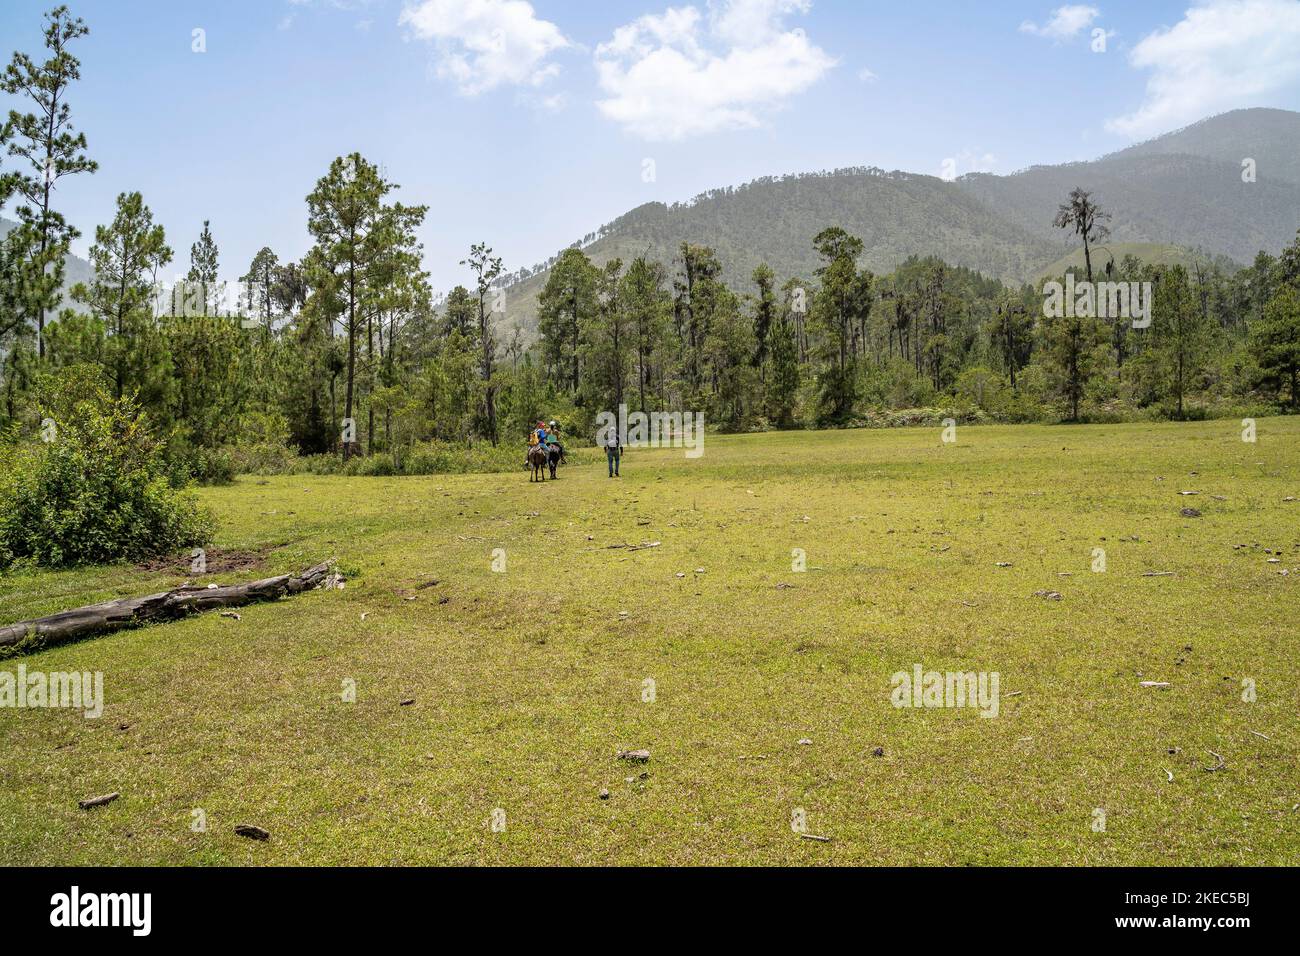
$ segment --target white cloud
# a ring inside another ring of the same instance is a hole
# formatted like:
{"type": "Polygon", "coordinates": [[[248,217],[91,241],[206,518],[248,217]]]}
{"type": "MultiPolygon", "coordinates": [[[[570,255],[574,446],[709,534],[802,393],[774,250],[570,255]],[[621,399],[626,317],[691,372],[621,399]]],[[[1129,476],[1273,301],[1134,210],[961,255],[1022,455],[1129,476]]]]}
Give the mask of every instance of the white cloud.
{"type": "Polygon", "coordinates": [[[707,20],[694,5],[643,16],[615,30],[612,38],[596,48],[595,60],[600,88],[607,96],[596,103],[602,114],[648,140],[673,140],[720,130],[758,127],[765,113],[781,107],[788,98],[809,88],[836,64],[834,59],[809,40],[802,30],[785,28],[785,16],[809,11],[812,0],[725,0],[710,6],[707,20]]]}
{"type": "Polygon", "coordinates": [[[1260,99],[1284,90],[1300,89],[1300,0],[1209,0],[1191,7],[1174,27],[1159,29],[1142,39],[1129,54],[1131,66],[1152,71],[1142,105],[1133,112],[1106,122],[1108,130],[1134,138],[1149,137],[1191,123],[1208,115],[1240,107],[1260,105],[1260,99]]]}
{"type": "Polygon", "coordinates": [[[858,73],[858,78],[861,82],[868,83],[875,82],[878,78],[877,74],[867,68],[863,68],[858,73]]]}
{"type": "Polygon", "coordinates": [[[1042,27],[1030,21],[1025,21],[1019,26],[1019,31],[1061,41],[1073,38],[1090,25],[1100,14],[1099,8],[1087,5],[1076,4],[1062,6],[1053,10],[1051,18],[1042,27]]]}
{"type": "Polygon", "coordinates": [[[537,17],[531,4],[523,0],[420,0],[405,6],[398,20],[418,38],[434,42],[437,49],[437,72],[439,77],[453,81],[463,95],[475,95],[503,85],[536,86],[558,73],[560,67],[548,60],[551,54],[571,45],[555,24],[537,17]]]}

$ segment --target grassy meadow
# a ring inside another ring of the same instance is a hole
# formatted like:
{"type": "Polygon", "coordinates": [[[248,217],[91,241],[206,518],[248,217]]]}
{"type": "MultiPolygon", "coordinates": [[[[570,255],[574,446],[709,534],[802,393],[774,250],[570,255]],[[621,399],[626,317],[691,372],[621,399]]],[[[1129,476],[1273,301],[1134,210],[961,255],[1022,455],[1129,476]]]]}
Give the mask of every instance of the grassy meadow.
{"type": "MultiPolygon", "coordinates": [[[[106,707],[98,720],[68,710],[0,709],[0,864],[1296,864],[1300,859],[1300,499],[1300,447],[1300,419],[1260,419],[1256,444],[1242,442],[1239,423],[959,428],[953,444],[935,428],[708,437],[701,459],[676,450],[630,450],[618,482],[590,452],[543,485],[518,473],[398,478],[293,476],[247,479],[199,493],[220,519],[211,578],[225,582],[296,570],[333,556],[348,575],[347,587],[128,632],[0,661],[0,670],[103,671],[106,707]],[[1001,706],[991,719],[970,708],[894,708],[891,674],[923,669],[998,672],[1001,706]],[[271,831],[266,843],[234,835],[241,822],[271,831]],[[83,811],[77,800],[116,791],[117,802],[83,811]],[[618,750],[649,749],[644,765],[616,758],[618,750]]],[[[188,577],[187,557],[174,562],[0,576],[0,623],[177,584],[188,577]]]]}

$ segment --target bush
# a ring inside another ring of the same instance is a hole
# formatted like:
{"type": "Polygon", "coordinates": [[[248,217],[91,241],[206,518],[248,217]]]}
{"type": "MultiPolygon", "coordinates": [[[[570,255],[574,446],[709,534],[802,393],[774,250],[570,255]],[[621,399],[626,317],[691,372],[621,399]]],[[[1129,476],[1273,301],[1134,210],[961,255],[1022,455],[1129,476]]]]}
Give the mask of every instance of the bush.
{"type": "MultiPolygon", "coordinates": [[[[390,452],[354,456],[346,462],[337,454],[295,456],[291,451],[262,446],[256,449],[232,449],[237,473],[262,475],[281,474],[343,475],[352,476],[400,476],[508,472],[522,469],[525,450],[523,442],[504,442],[495,447],[485,442],[469,446],[463,443],[429,441],[416,444],[396,455],[390,452]]],[[[578,449],[572,447],[565,451],[571,461],[578,449]]]]}
{"type": "Polygon", "coordinates": [[[1000,419],[1012,399],[1012,393],[1005,377],[984,366],[976,366],[965,369],[958,377],[953,390],[956,396],[970,406],[977,407],[993,419],[1000,419]]]}
{"type": "Polygon", "coordinates": [[[958,402],[948,407],[938,407],[895,409],[870,409],[850,423],[850,427],[883,428],[944,427],[948,420],[964,425],[988,424],[991,420],[981,409],[958,402]]]}
{"type": "Polygon", "coordinates": [[[397,474],[397,470],[391,455],[384,453],[379,453],[369,456],[359,457],[350,461],[349,474],[378,477],[387,477],[397,474]]]}
{"type": "Polygon", "coordinates": [[[224,450],[230,455],[235,473],[262,475],[290,473],[299,461],[299,457],[293,449],[280,442],[258,442],[230,447],[224,450]]]}
{"type": "Polygon", "coordinates": [[[0,568],[22,559],[48,567],[142,559],[209,542],[214,523],[187,491],[172,486],[162,449],[137,406],[129,399],[113,400],[104,392],[95,400],[79,400],[68,414],[55,420],[50,441],[0,452],[7,459],[0,469],[0,568]]]}
{"type": "Polygon", "coordinates": [[[167,475],[173,486],[180,487],[192,482],[211,485],[230,484],[238,472],[236,459],[229,449],[195,447],[177,438],[168,444],[164,454],[167,475]]]}

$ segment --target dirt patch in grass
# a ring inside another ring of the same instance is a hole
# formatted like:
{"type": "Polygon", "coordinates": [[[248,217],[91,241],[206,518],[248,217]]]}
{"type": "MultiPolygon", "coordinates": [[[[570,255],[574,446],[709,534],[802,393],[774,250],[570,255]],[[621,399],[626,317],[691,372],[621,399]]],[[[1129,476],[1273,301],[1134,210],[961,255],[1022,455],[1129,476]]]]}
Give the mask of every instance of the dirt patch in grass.
{"type": "MultiPolygon", "coordinates": [[[[227,572],[252,571],[261,568],[265,563],[267,555],[279,545],[268,545],[257,549],[208,549],[205,553],[205,573],[209,575],[227,572]]],[[[193,559],[191,553],[179,553],[146,560],[136,565],[140,570],[190,576],[193,559]]]]}

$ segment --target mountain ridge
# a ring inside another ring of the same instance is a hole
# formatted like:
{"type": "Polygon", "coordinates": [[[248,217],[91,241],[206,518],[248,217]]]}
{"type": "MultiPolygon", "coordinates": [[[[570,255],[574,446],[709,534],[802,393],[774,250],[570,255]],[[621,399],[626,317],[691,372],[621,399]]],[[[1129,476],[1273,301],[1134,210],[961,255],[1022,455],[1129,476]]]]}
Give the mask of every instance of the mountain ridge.
{"type": "MultiPolygon", "coordinates": [[[[737,291],[751,291],[750,273],[760,260],[770,264],[781,281],[794,276],[810,277],[816,262],[810,239],[824,226],[839,225],[864,239],[863,264],[877,272],[889,272],[910,255],[934,255],[1012,284],[1035,280],[1043,268],[1069,254],[1075,237],[1051,225],[1058,206],[1075,186],[1087,189],[1114,218],[1109,223],[1115,243],[1175,246],[1212,258],[1247,263],[1261,250],[1275,253],[1293,238],[1300,223],[1300,112],[1260,108],[1227,112],[1089,161],[1033,166],[1005,175],[974,173],[949,181],[921,174],[863,166],[825,172],[762,177],[745,184],[709,190],[684,203],[643,203],[590,234],[580,247],[598,264],[645,254],[669,263],[682,240],[715,247],[724,268],[723,279],[737,291]],[[1256,182],[1242,180],[1242,159],[1256,160],[1256,182]]],[[[504,328],[518,323],[529,339],[536,333],[536,299],[548,275],[544,264],[520,271],[508,286],[504,328]]]]}

